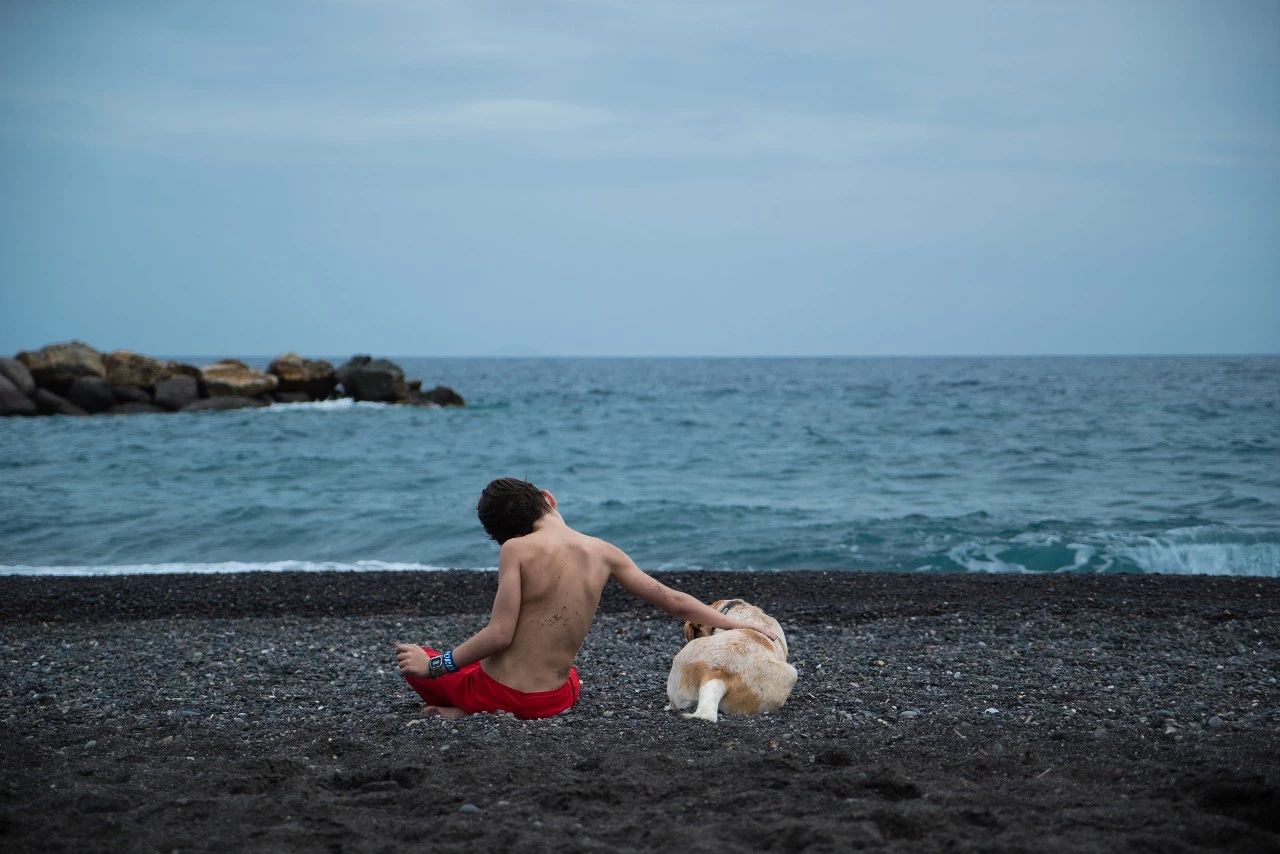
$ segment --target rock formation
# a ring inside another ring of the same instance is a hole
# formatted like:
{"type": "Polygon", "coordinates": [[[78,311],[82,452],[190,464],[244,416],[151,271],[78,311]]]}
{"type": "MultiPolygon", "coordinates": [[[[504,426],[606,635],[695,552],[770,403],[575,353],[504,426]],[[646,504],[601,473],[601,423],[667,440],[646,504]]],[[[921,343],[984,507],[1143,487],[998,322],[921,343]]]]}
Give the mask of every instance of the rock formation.
{"type": "Polygon", "coordinates": [[[424,393],[421,379],[407,380],[401,367],[390,360],[357,354],[335,371],[331,363],[287,352],[273,359],[265,373],[235,359],[225,359],[201,368],[120,349],[104,355],[77,339],[19,353],[16,358],[0,358],[0,415],[64,415],[161,413],[182,411],[225,410],[327,399],[343,394],[356,400],[424,406],[464,406],[466,401],[452,389],[438,385],[424,393]]]}

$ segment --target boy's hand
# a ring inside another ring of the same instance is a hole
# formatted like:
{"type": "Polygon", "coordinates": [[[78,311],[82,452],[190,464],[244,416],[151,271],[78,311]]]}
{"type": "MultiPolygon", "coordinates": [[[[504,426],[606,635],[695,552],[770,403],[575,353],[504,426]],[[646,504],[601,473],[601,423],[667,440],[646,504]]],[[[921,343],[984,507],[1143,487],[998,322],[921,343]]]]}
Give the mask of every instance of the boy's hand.
{"type": "Polygon", "coordinates": [[[410,675],[424,677],[428,674],[428,656],[421,646],[401,643],[396,646],[396,660],[401,675],[410,675]]]}

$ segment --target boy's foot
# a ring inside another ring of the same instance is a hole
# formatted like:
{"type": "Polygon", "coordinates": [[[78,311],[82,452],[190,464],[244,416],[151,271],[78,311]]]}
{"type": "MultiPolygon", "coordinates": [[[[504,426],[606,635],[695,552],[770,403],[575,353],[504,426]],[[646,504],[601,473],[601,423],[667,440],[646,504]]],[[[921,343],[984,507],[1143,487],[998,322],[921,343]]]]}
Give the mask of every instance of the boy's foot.
{"type": "Polygon", "coordinates": [[[423,714],[427,716],[438,716],[445,719],[451,720],[455,720],[467,715],[467,713],[461,709],[454,707],[429,705],[424,707],[423,714]]]}

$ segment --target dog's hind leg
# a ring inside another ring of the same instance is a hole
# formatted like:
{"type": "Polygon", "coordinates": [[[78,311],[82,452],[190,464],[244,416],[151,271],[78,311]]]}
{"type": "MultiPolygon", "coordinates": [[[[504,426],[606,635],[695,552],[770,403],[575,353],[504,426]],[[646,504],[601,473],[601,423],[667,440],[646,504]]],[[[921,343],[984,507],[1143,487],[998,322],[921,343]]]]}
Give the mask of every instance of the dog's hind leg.
{"type": "Polygon", "coordinates": [[[726,682],[718,677],[703,682],[699,688],[697,709],[691,713],[684,713],[683,717],[687,719],[701,719],[714,723],[718,722],[718,710],[719,704],[727,690],[726,682]]]}

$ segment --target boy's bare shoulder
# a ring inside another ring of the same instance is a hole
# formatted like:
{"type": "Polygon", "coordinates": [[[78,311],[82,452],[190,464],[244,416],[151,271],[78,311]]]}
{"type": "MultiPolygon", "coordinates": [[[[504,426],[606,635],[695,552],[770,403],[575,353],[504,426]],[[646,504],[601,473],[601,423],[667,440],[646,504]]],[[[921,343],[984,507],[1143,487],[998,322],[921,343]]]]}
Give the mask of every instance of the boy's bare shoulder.
{"type": "Polygon", "coordinates": [[[519,560],[528,560],[567,547],[585,552],[599,559],[612,568],[627,559],[624,551],[603,539],[572,530],[548,532],[536,531],[526,535],[510,539],[502,545],[500,550],[502,556],[519,560]]]}

